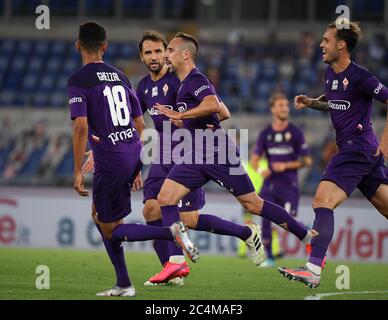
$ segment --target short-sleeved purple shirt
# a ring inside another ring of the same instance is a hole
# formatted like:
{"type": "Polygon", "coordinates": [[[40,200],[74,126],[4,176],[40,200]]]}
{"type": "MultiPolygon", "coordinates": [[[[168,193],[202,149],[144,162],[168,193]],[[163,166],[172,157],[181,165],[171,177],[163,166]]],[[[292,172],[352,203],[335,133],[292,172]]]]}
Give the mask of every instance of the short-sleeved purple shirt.
{"type": "MultiPolygon", "coordinates": [[[[262,131],[259,135],[256,143],[255,154],[267,157],[270,169],[273,162],[284,162],[295,161],[304,156],[308,156],[310,154],[309,149],[304,137],[303,131],[294,125],[291,122],[286,129],[282,131],[275,131],[271,125],[262,131]]],[[[293,170],[289,170],[279,173],[272,171],[271,175],[265,180],[263,188],[271,184],[275,187],[280,186],[297,188],[298,182],[297,169],[293,170]]]]}
{"type": "Polygon", "coordinates": [[[120,71],[112,66],[101,62],[96,62],[85,65],[68,79],[68,92],[71,120],[80,117],[87,117],[89,129],[88,136],[90,146],[94,153],[95,167],[95,172],[119,172],[133,165],[128,159],[128,155],[132,153],[136,149],[139,153],[139,148],[134,148],[134,144],[140,144],[139,136],[134,126],[133,119],[142,115],[142,111],[138,100],[127,77],[120,71]]]}
{"type": "Polygon", "coordinates": [[[365,69],[352,62],[343,72],[335,73],[330,65],[325,72],[325,95],[329,102],[331,119],[336,133],[336,137],[337,145],[341,148],[344,144],[351,145],[358,145],[368,149],[376,149],[378,145],[378,140],[373,130],[371,120],[371,115],[374,98],[384,103],[388,102],[388,89],[373,75],[365,69]]]}

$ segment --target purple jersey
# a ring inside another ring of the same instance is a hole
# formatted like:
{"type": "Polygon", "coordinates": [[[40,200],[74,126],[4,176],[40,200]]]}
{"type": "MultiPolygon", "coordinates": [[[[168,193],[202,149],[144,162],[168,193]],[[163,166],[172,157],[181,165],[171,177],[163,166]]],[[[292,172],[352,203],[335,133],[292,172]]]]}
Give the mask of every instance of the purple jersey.
{"type": "MultiPolygon", "coordinates": [[[[205,117],[189,119],[184,119],[183,121],[185,129],[190,131],[192,137],[193,147],[192,147],[194,158],[201,159],[207,162],[206,158],[211,159],[216,153],[217,155],[215,161],[218,162],[221,158],[226,159],[220,161],[224,163],[229,161],[229,148],[233,154],[235,153],[236,147],[228,137],[226,133],[222,130],[217,113],[214,113],[205,117]],[[196,128],[202,133],[210,127],[212,128],[214,139],[210,140],[201,136],[195,136],[196,128]]],[[[196,68],[194,68],[183,81],[177,95],[177,109],[181,112],[195,108],[201,103],[204,98],[211,95],[215,96],[219,99],[215,91],[213,84],[196,68]]]]}
{"type": "MultiPolygon", "coordinates": [[[[179,111],[176,107],[176,101],[177,93],[181,84],[177,76],[173,73],[167,72],[162,78],[154,82],[149,75],[145,77],[139,82],[136,93],[140,103],[141,107],[143,113],[148,112],[152,119],[156,130],[159,134],[159,143],[161,152],[161,154],[168,158],[160,158],[163,164],[165,159],[170,164],[170,150],[166,150],[162,147],[166,148],[170,145],[166,144],[166,139],[170,140],[174,131],[179,128],[172,124],[171,125],[171,132],[163,132],[163,125],[164,121],[170,122],[169,118],[162,114],[154,107],[156,103],[158,103],[174,110],[179,111]]],[[[171,146],[172,148],[179,142],[171,141],[171,146]]]]}
{"type": "Polygon", "coordinates": [[[365,69],[352,62],[343,72],[335,73],[329,65],[325,74],[325,95],[329,102],[331,118],[336,134],[337,145],[341,148],[345,144],[351,145],[356,144],[368,149],[376,149],[378,145],[378,140],[373,130],[371,122],[371,115],[374,98],[384,103],[388,102],[388,89],[380,83],[378,79],[365,69]]]}
{"type": "Polygon", "coordinates": [[[133,118],[143,115],[138,101],[129,81],[123,73],[114,67],[104,63],[99,62],[87,64],[69,78],[68,83],[68,92],[71,117],[73,120],[78,117],[87,117],[89,129],[88,135],[89,143],[94,154],[96,172],[118,172],[126,170],[134,164],[127,160],[132,158],[134,152],[140,152],[138,145],[140,141],[133,123],[133,118]]]}
{"type": "MultiPolygon", "coordinates": [[[[204,98],[210,95],[216,96],[215,88],[211,82],[196,68],[194,68],[183,81],[178,92],[177,101],[177,109],[181,112],[195,108],[201,103],[204,98]]],[[[215,112],[211,115],[206,117],[191,119],[187,119],[183,120],[185,129],[191,130],[193,134],[195,129],[207,129],[208,125],[212,125],[216,129],[221,128],[218,116],[215,112]]]]}
{"type": "MultiPolygon", "coordinates": [[[[265,129],[260,133],[256,144],[255,153],[260,156],[265,156],[268,160],[270,169],[273,162],[283,162],[296,161],[301,157],[309,155],[309,150],[302,131],[294,125],[290,123],[286,129],[282,131],[276,131],[270,126],[265,129]]],[[[289,170],[279,173],[272,171],[271,175],[264,181],[263,189],[268,190],[281,186],[289,188],[293,186],[296,190],[298,186],[297,169],[289,170]]]]}

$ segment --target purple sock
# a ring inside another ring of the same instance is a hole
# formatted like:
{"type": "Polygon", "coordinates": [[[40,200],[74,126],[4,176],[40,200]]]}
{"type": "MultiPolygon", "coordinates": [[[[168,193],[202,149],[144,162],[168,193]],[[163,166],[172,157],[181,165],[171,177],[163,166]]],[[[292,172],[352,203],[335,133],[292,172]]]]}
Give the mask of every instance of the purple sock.
{"type": "Polygon", "coordinates": [[[144,241],[156,239],[173,240],[173,237],[169,228],[148,226],[141,224],[120,224],[115,227],[112,233],[112,239],[116,241],[126,241],[130,242],[139,241],[144,241]]]}
{"type": "MultiPolygon", "coordinates": [[[[169,262],[169,253],[168,242],[165,240],[155,239],[157,240],[153,240],[153,245],[155,252],[156,252],[161,263],[163,266],[168,260],[169,262]]],[[[147,225],[157,227],[161,227],[163,226],[162,219],[158,219],[158,220],[147,222],[147,225]]]]}
{"type": "Polygon", "coordinates": [[[223,219],[213,215],[200,214],[198,220],[196,230],[201,231],[208,231],[216,234],[227,235],[237,237],[244,241],[248,239],[252,233],[250,227],[240,225],[223,219]]]}
{"type": "MultiPolygon", "coordinates": [[[[168,206],[163,206],[161,207],[162,215],[162,219],[164,227],[169,227],[174,223],[178,221],[180,221],[180,217],[178,207],[177,205],[170,205],[168,206]]],[[[182,249],[175,245],[174,241],[169,241],[168,243],[168,247],[170,256],[179,256],[183,255],[183,253],[182,249]]]]}
{"type": "Polygon", "coordinates": [[[289,231],[295,235],[298,239],[302,240],[306,237],[308,230],[297,222],[292,216],[288,214],[286,210],[280,206],[273,203],[265,200],[261,214],[262,217],[267,219],[275,223],[284,229],[289,231]]]}
{"type": "Polygon", "coordinates": [[[333,210],[326,208],[318,208],[314,209],[316,217],[314,221],[313,228],[320,234],[313,238],[311,242],[312,250],[310,257],[309,262],[320,267],[321,267],[327,250],[332,238],[334,231],[334,214],[333,210]]]}
{"type": "Polygon", "coordinates": [[[110,240],[105,239],[102,234],[100,227],[96,223],[96,226],[101,235],[105,248],[114,267],[116,275],[117,282],[116,284],[120,287],[127,287],[131,286],[131,282],[129,278],[127,269],[125,261],[124,252],[121,242],[110,240]]]}
{"type": "Polygon", "coordinates": [[[269,259],[274,259],[272,252],[272,234],[271,221],[265,218],[263,218],[262,221],[262,233],[264,248],[266,253],[266,257],[269,259]]]}

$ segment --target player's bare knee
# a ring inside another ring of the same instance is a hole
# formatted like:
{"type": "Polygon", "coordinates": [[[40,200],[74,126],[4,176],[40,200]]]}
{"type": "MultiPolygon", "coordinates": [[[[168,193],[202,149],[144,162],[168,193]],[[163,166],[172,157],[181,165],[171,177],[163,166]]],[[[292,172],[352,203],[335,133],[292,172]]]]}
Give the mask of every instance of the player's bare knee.
{"type": "Polygon", "coordinates": [[[328,195],[322,196],[318,195],[314,197],[313,204],[313,209],[320,208],[325,208],[334,209],[336,206],[335,200],[328,195]]]}
{"type": "Polygon", "coordinates": [[[181,213],[180,218],[181,216],[181,220],[187,228],[191,229],[195,229],[197,227],[198,219],[198,212],[189,212],[191,213],[185,212],[187,213],[181,213]]]}
{"type": "Polygon", "coordinates": [[[252,214],[256,215],[260,215],[261,211],[262,211],[263,203],[258,198],[257,200],[250,202],[246,203],[246,206],[244,206],[245,209],[252,214]]]}
{"type": "Polygon", "coordinates": [[[146,222],[155,221],[161,219],[161,215],[160,208],[158,204],[150,204],[146,202],[144,207],[143,210],[143,216],[146,222]]]}
{"type": "Polygon", "coordinates": [[[174,200],[174,195],[172,194],[166,193],[168,192],[161,191],[158,195],[157,199],[160,206],[163,206],[172,205],[176,204],[174,200]]]}

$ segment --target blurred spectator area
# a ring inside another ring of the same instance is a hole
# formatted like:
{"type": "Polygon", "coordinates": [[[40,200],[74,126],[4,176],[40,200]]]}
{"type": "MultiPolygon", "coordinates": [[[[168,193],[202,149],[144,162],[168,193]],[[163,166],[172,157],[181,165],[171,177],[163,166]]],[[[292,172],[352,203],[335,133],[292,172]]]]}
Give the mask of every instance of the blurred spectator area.
{"type": "MultiPolygon", "coordinates": [[[[215,85],[220,96],[228,105],[232,112],[261,114],[268,112],[267,102],[270,95],[275,92],[283,92],[291,97],[300,93],[316,96],[322,93],[322,80],[325,67],[321,61],[321,53],[319,47],[319,39],[309,32],[302,32],[298,41],[279,41],[276,32],[269,31],[265,42],[251,42],[238,35],[224,42],[212,42],[205,40],[201,42],[198,67],[208,75],[215,85]]],[[[68,77],[81,67],[81,60],[73,42],[63,40],[9,39],[3,37],[0,41],[0,107],[66,108],[67,102],[66,86],[68,77]]],[[[367,42],[362,42],[354,55],[354,60],[374,72],[383,83],[388,84],[388,49],[385,34],[377,33],[367,42]]],[[[118,42],[112,41],[104,58],[106,62],[116,65],[126,73],[135,87],[146,71],[138,56],[136,42],[118,42]]]]}

